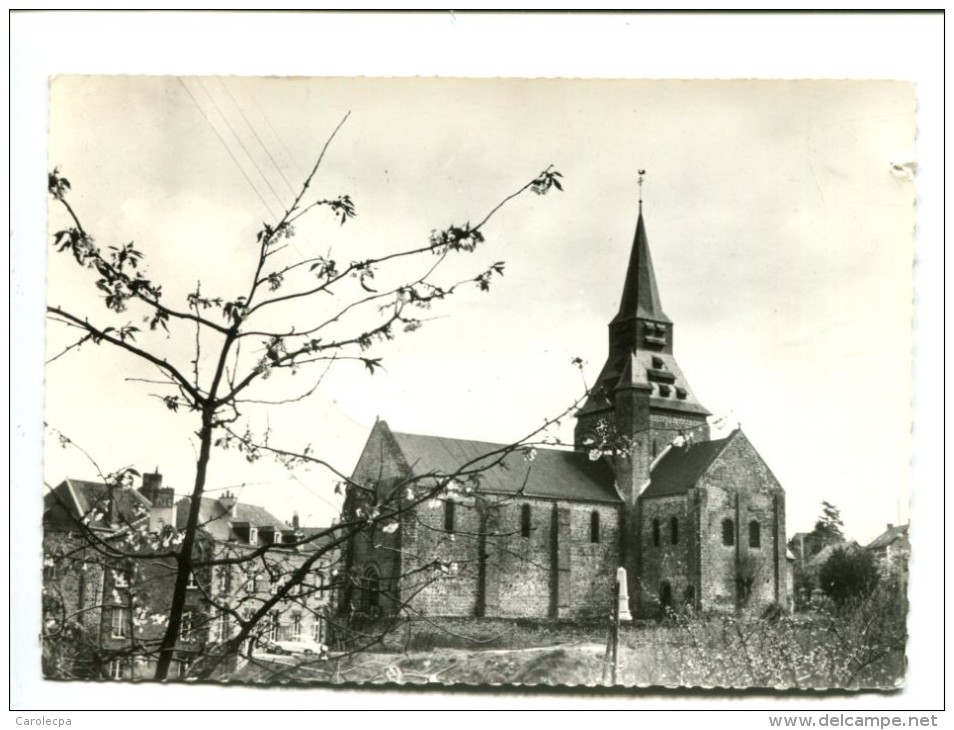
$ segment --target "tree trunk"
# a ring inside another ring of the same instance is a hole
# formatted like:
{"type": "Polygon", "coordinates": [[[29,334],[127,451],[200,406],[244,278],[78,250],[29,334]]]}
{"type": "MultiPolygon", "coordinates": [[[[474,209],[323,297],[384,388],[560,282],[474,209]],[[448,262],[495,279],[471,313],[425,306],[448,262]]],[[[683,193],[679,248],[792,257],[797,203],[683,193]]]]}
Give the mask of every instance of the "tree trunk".
{"type": "Polygon", "coordinates": [[[200,449],[193,491],[191,497],[188,519],[180,552],[178,556],[176,578],[166,632],[160,645],[158,661],[154,679],[165,680],[168,675],[181,627],[189,579],[192,572],[193,552],[197,536],[201,499],[204,490],[211,447],[213,410],[210,405],[202,410],[202,422],[200,432],[200,449]]]}

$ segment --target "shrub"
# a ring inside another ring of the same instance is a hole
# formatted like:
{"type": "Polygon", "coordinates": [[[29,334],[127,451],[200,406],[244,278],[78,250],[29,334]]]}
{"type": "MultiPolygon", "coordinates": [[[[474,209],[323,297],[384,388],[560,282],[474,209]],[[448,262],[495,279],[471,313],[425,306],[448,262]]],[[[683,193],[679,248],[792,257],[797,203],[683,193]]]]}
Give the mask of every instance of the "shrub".
{"type": "Polygon", "coordinates": [[[871,553],[865,550],[841,548],[835,550],[819,571],[819,586],[839,607],[851,600],[865,597],[871,594],[877,584],[879,572],[871,553]]]}

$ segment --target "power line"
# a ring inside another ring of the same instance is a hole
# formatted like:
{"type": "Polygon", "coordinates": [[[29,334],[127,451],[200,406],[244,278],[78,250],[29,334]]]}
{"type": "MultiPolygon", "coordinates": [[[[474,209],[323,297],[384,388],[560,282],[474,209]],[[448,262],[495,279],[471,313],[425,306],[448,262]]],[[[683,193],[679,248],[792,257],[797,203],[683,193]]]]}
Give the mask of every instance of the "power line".
{"type": "MultiPolygon", "coordinates": [[[[245,113],[241,105],[229,89],[225,81],[220,79],[220,84],[231,100],[233,105],[242,117],[251,132],[279,175],[283,180],[291,195],[294,196],[296,191],[285,175],[283,169],[278,164],[258,133],[254,125],[245,113]]],[[[309,239],[305,238],[303,241],[309,251],[308,257],[318,256],[316,248],[309,239]]],[[[306,256],[293,241],[292,246],[302,258],[306,258],[306,256]]],[[[251,156],[246,148],[246,153],[250,158],[251,156]]],[[[273,194],[278,197],[276,192],[272,189],[273,194]]],[[[279,137],[279,141],[284,147],[284,144],[279,137]]],[[[264,177],[264,174],[259,169],[259,173],[264,177]]],[[[219,109],[220,116],[222,114],[221,109],[219,109]]],[[[209,93],[206,88],[206,93],[209,93]]]]}
{"type": "Polygon", "coordinates": [[[190,97],[205,120],[221,143],[232,160],[238,168],[255,194],[259,199],[263,206],[273,218],[276,217],[274,213],[233,153],[228,145],[213,124],[196,98],[180,76],[176,78],[190,97]]]}
{"type": "Polygon", "coordinates": [[[224,80],[220,79],[220,84],[227,94],[257,141],[259,145],[268,157],[272,164],[283,180],[290,193],[294,195],[295,190],[285,175],[283,170],[277,163],[267,146],[265,145],[254,126],[248,118],[243,109],[230,90],[224,80]]]}
{"type": "Polygon", "coordinates": [[[207,88],[202,80],[198,78],[198,83],[209,99],[230,132],[237,142],[272,194],[278,203],[283,209],[282,199],[271,184],[267,177],[254,159],[226,116],[224,114],[216,101],[207,88]]]}

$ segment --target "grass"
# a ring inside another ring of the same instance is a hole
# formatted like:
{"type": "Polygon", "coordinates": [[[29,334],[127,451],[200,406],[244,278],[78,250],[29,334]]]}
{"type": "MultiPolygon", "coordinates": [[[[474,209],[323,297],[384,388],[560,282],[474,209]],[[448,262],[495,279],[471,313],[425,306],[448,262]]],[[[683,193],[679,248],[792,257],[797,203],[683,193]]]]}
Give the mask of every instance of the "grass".
{"type": "MultiPolygon", "coordinates": [[[[889,591],[838,608],[822,606],[803,614],[762,617],[674,615],[665,621],[632,624],[622,627],[617,680],[622,686],[680,686],[684,687],[892,689],[901,685],[905,671],[906,610],[889,591]]],[[[602,685],[607,629],[605,624],[581,622],[460,621],[436,619],[395,632],[384,645],[390,649],[334,658],[278,664],[271,660],[250,663],[229,679],[246,682],[296,682],[501,685],[602,685]]]]}

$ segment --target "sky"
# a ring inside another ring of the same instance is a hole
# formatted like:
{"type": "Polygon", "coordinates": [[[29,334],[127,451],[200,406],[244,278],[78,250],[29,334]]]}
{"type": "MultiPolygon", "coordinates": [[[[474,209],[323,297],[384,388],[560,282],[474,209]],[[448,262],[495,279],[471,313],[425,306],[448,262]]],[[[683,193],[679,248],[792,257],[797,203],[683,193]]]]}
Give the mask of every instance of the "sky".
{"type": "MultiPolygon", "coordinates": [[[[419,241],[434,227],[478,216],[551,162],[566,176],[564,194],[513,201],[489,227],[484,261],[506,260],[506,275],[490,293],[457,296],[414,336],[394,342],[376,376],[339,369],[289,421],[288,441],[316,441],[350,468],[376,415],[407,431],[499,440],[518,436],[578,394],[581,383],[569,357],[583,356],[591,379],[605,357],[605,325],[616,310],[636,216],[635,170],[646,169],[646,221],[664,308],[676,324],[675,352],[698,397],[715,414],[731,410],[787,490],[788,533],[810,528],[823,498],[842,506],[848,533],[865,542],[896,518],[898,499],[914,474],[910,672],[903,693],[837,699],[839,704],[868,710],[935,706],[944,689],[935,626],[944,619],[936,559],[943,543],[943,144],[943,16],[918,14],[600,14],[56,13],[11,14],[11,412],[11,483],[25,488],[11,490],[11,585],[19,587],[11,616],[12,707],[263,707],[269,698],[174,688],[53,688],[40,681],[34,618],[39,614],[39,482],[90,474],[90,463],[55,447],[41,450],[44,416],[107,464],[159,467],[179,492],[190,482],[191,445],[168,436],[185,422],[161,410],[147,389],[123,382],[128,366],[89,349],[42,367],[55,335],[43,338],[47,280],[52,301],[80,304],[86,290],[48,252],[45,170],[58,163],[74,183],[74,201],[102,244],[135,239],[174,298],[197,279],[226,288],[274,197],[215,110],[214,98],[279,194],[289,192],[235,107],[240,107],[293,185],[346,111],[352,111],[321,168],[321,191],[352,194],[360,216],[342,229],[328,224],[298,238],[302,250],[419,241]],[[794,85],[688,88],[686,84],[523,87],[503,100],[474,89],[436,96],[356,82],[362,77],[682,79],[897,79],[918,84],[915,103],[904,86],[794,85]],[[911,185],[886,173],[889,160],[911,159],[911,107],[917,103],[917,250],[913,269],[915,345],[911,358],[911,185]],[[78,74],[181,75],[210,121],[179,82],[59,85],[59,77],[78,74]],[[309,92],[203,78],[237,76],[349,77],[309,92]],[[258,191],[247,182],[211,126],[221,133],[258,191]],[[50,91],[72,108],[48,115],[50,91]],[[913,367],[915,418],[906,416],[913,367]]],[[[295,481],[216,456],[216,481],[286,518],[296,508],[312,525],[334,514],[324,483],[313,473],[295,481]]],[[[421,695],[308,691],[274,698],[282,709],[367,705],[419,707],[421,695]]],[[[554,706],[554,696],[487,696],[497,708],[554,706]]],[[[679,698],[680,707],[726,709],[717,697],[679,698]]],[[[482,697],[454,694],[454,707],[487,706],[482,697]]],[[[640,696],[640,709],[668,708],[664,697],[640,696]]],[[[786,708],[817,709],[819,700],[790,698],[786,708]]],[[[601,698],[601,706],[631,707],[630,697],[601,698]]],[[[120,713],[96,721],[125,723],[120,713]]],[[[560,704],[588,701],[565,695],[560,704]]]]}
{"type": "MultiPolygon", "coordinates": [[[[582,382],[570,359],[585,359],[584,378],[595,379],[606,353],[606,325],[617,309],[637,214],[637,169],[645,169],[644,213],[664,309],[675,323],[675,355],[704,405],[742,426],[787,490],[788,533],[811,529],[823,498],[841,507],[847,536],[867,543],[890,522],[906,521],[909,489],[914,183],[890,165],[913,159],[915,94],[910,83],[848,81],[658,81],[59,77],[51,85],[51,163],[72,181],[71,203],[101,246],[135,241],[169,302],[179,304],[198,281],[207,294],[238,297],[254,264],[254,233],[289,203],[337,123],[349,115],[326,155],[313,188],[320,197],[352,196],[359,215],[344,227],[322,212],[299,225],[288,256],[330,252],[342,262],[422,244],[432,229],[483,218],[498,202],[552,164],[563,175],[564,191],[512,200],[487,224],[485,245],[452,267],[444,282],[505,260],[505,275],[485,294],[471,286],[431,311],[422,329],[371,351],[385,366],[373,376],[358,364],[337,363],[313,395],[294,405],[249,410],[255,428],[271,427],[274,441],[295,450],[309,443],[348,474],[376,417],[398,430],[501,442],[517,440],[581,396],[582,382]]],[[[44,472],[48,484],[69,476],[94,477],[87,454],[106,472],[123,466],[160,471],[181,494],[190,490],[195,453],[189,413],[171,414],[157,397],[161,388],[125,378],[155,378],[155,371],[102,348],[87,346],[51,362],[46,370],[46,422],[84,447],[84,455],[50,440],[44,472]]],[[[240,498],[312,524],[330,521],[337,506],[332,477],[316,470],[296,473],[216,452],[209,489],[240,488],[240,498]]],[[[47,284],[50,303],[109,320],[85,273],[61,255],[51,256],[47,284]]],[[[189,369],[194,338],[185,330],[140,338],[189,369]]],[[[320,301],[282,311],[281,321],[306,323],[348,294],[320,301]]],[[[310,388],[305,375],[268,386],[268,398],[285,399],[310,388]]],[[[48,359],[76,338],[55,323],[48,328],[48,359]]]]}

